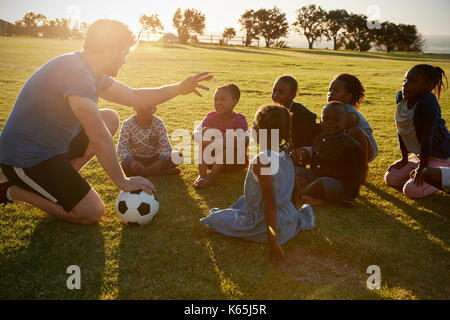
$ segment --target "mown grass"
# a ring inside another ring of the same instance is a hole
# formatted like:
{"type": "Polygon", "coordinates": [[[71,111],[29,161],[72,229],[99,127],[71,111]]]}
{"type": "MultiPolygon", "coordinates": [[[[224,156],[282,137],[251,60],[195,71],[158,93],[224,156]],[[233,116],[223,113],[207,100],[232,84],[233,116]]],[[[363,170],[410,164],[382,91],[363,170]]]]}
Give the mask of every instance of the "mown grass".
{"type": "MultiPolygon", "coordinates": [[[[250,123],[257,108],[262,104],[270,102],[272,83],[278,76],[286,73],[294,75],[300,83],[301,96],[295,99],[318,114],[324,104],[329,83],[335,75],[345,71],[356,74],[367,88],[367,100],[360,109],[373,127],[380,151],[379,157],[371,164],[369,181],[362,187],[358,208],[344,209],[329,205],[315,208],[317,228],[299,235],[284,246],[289,265],[279,268],[268,263],[268,248],[263,245],[223,237],[204,228],[198,221],[213,207],[226,208],[243,193],[244,173],[232,176],[222,176],[212,188],[198,192],[191,187],[197,173],[195,165],[183,165],[180,177],[157,177],[152,179],[159,191],[161,209],[150,225],[136,228],[121,225],[115,213],[114,201],[119,191],[94,159],[81,173],[100,194],[106,205],[106,215],[98,226],[76,226],[57,220],[23,203],[0,209],[0,299],[446,299],[450,298],[450,231],[449,214],[450,196],[440,192],[426,199],[411,200],[383,183],[385,169],[400,156],[394,123],[395,95],[401,86],[404,73],[414,64],[425,61],[441,67],[450,75],[450,56],[343,52],[316,50],[167,45],[142,43],[131,55],[117,79],[135,87],[154,87],[182,80],[185,76],[202,71],[212,72],[215,77],[208,85],[212,89],[223,83],[234,82],[241,88],[242,98],[236,110],[246,115],[250,123]],[[382,276],[382,290],[371,291],[366,288],[366,268],[371,265],[380,265],[382,276]],[[71,265],[81,266],[82,290],[69,291],[66,287],[66,268],[71,265]]],[[[57,55],[79,49],[82,42],[76,41],[0,37],[0,128],[3,126],[24,82],[39,66],[57,55]]],[[[212,108],[213,89],[200,98],[193,95],[179,97],[159,107],[157,115],[164,120],[170,134],[176,129],[192,130],[194,121],[199,120],[212,108]]],[[[101,101],[100,108],[112,108],[120,114],[122,121],[133,114],[133,109],[101,101]]],[[[444,119],[450,119],[450,94],[444,93],[440,100],[444,119]]]]}

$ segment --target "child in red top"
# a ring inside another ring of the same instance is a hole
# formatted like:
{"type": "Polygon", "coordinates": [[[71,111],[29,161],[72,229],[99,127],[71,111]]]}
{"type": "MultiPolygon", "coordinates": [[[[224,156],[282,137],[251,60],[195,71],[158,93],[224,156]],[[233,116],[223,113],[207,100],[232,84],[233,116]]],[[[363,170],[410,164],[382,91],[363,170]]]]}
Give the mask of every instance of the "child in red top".
{"type": "Polygon", "coordinates": [[[216,111],[210,113],[205,117],[200,126],[195,129],[192,138],[201,145],[202,157],[199,166],[199,175],[194,184],[195,189],[207,188],[212,185],[220,172],[234,173],[244,169],[248,166],[248,160],[247,149],[249,141],[248,136],[248,125],[246,117],[239,113],[233,111],[240,99],[240,89],[234,84],[229,84],[217,88],[214,97],[214,106],[216,111]],[[213,154],[214,161],[206,161],[209,159],[204,159],[204,151],[217,137],[217,130],[220,132],[223,143],[223,155],[213,154]],[[227,153],[233,152],[233,160],[230,164],[230,159],[226,159],[227,149],[227,143],[230,148],[227,153]],[[229,135],[230,131],[235,134],[233,146],[229,142],[229,135]],[[240,143],[239,136],[245,138],[245,144],[240,143]],[[216,131],[210,130],[215,128],[216,131]],[[237,131],[241,128],[241,132],[237,131]]]}

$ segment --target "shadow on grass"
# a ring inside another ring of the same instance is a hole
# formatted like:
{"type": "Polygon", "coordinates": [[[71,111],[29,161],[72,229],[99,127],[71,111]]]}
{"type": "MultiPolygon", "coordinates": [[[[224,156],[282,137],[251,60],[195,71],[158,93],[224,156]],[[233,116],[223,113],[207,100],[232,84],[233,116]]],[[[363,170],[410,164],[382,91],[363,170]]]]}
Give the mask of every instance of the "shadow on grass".
{"type": "Polygon", "coordinates": [[[189,193],[188,187],[181,176],[170,176],[168,177],[153,177],[152,180],[158,189],[158,196],[160,203],[160,210],[151,223],[145,226],[137,227],[123,226],[119,252],[119,299],[225,299],[207,252],[203,244],[204,230],[199,221],[202,210],[189,193]],[[176,198],[177,202],[172,201],[176,198]]]}
{"type": "Polygon", "coordinates": [[[447,299],[450,295],[450,284],[448,276],[448,267],[450,263],[449,250],[449,235],[448,231],[450,227],[448,220],[412,206],[370,183],[366,183],[365,187],[400,210],[400,215],[382,208],[378,203],[372,202],[367,199],[362,199],[367,217],[367,223],[359,227],[361,235],[370,236],[370,242],[365,250],[367,255],[372,257],[371,261],[381,267],[383,282],[387,282],[390,288],[402,288],[419,299],[447,299]]]}
{"type": "Polygon", "coordinates": [[[248,171],[242,171],[235,173],[220,173],[216,179],[213,185],[208,188],[196,190],[197,194],[202,198],[207,205],[209,211],[214,208],[224,209],[230,206],[241,197],[244,193],[244,185],[245,177],[248,171]],[[226,190],[226,193],[223,191],[226,190]]]}
{"type": "MultiPolygon", "coordinates": [[[[363,281],[360,276],[365,270],[359,273],[356,267],[331,250],[325,243],[325,239],[315,230],[306,232],[302,231],[293,239],[283,246],[288,264],[278,267],[269,262],[269,249],[267,245],[225,236],[210,230],[204,245],[209,250],[211,258],[222,279],[222,285],[228,287],[228,294],[234,299],[365,299],[375,299],[380,297],[376,294],[367,290],[363,281]]],[[[245,173],[232,175],[221,175],[211,188],[197,191],[210,208],[217,207],[221,209],[227,208],[239,198],[243,193],[245,173]],[[223,185],[229,185],[225,195],[223,185]]]]}
{"type": "Polygon", "coordinates": [[[82,226],[70,224],[53,218],[45,218],[37,223],[28,246],[8,256],[0,255],[0,299],[24,299],[28,300],[37,299],[67,299],[72,300],[85,299],[94,300],[100,297],[105,260],[104,245],[103,237],[99,226],[82,226]],[[67,268],[72,265],[80,266],[81,278],[81,290],[68,290],[66,282],[71,275],[66,273],[67,268]]]}
{"type": "Polygon", "coordinates": [[[410,56],[405,54],[385,55],[375,54],[356,52],[330,51],[304,50],[298,50],[292,49],[289,51],[315,55],[326,56],[349,57],[359,58],[380,59],[384,60],[407,61],[427,61],[432,62],[441,61],[450,62],[450,55],[438,55],[431,57],[427,54],[425,57],[415,56],[410,56]]]}
{"type": "Polygon", "coordinates": [[[450,211],[448,210],[449,200],[448,196],[446,196],[438,192],[428,198],[424,199],[416,200],[417,207],[411,205],[402,200],[401,198],[406,197],[399,191],[400,198],[393,196],[385,191],[378,188],[374,185],[368,182],[365,186],[370,190],[395,206],[408,216],[416,221],[435,237],[442,240],[446,246],[450,246],[450,222],[448,218],[450,215],[450,211]],[[421,205],[434,213],[433,214],[417,208],[421,205]]]}

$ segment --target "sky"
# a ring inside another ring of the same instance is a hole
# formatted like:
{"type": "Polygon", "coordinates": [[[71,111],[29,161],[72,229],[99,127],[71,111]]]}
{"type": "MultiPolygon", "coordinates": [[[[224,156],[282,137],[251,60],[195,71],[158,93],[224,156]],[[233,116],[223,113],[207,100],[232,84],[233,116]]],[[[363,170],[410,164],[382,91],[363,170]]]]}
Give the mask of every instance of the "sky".
{"type": "Polygon", "coordinates": [[[435,35],[450,36],[450,20],[448,16],[450,9],[450,1],[446,0],[368,0],[330,0],[308,1],[296,0],[227,0],[223,1],[209,0],[180,0],[128,0],[124,1],[112,0],[4,0],[0,0],[0,19],[13,22],[22,18],[24,14],[31,11],[44,14],[48,19],[67,17],[75,17],[81,21],[91,23],[97,19],[106,17],[119,20],[126,23],[135,31],[139,31],[140,27],[138,20],[141,14],[149,15],[154,13],[158,14],[166,32],[175,32],[172,23],[172,17],[177,8],[194,8],[206,14],[206,34],[221,34],[226,27],[232,27],[239,31],[240,27],[238,21],[240,16],[248,9],[272,8],[276,6],[285,13],[289,23],[292,24],[296,18],[296,10],[302,7],[313,3],[319,5],[325,10],[340,9],[345,9],[349,12],[365,14],[373,18],[396,23],[413,24],[417,26],[420,33],[426,36],[435,35]]]}

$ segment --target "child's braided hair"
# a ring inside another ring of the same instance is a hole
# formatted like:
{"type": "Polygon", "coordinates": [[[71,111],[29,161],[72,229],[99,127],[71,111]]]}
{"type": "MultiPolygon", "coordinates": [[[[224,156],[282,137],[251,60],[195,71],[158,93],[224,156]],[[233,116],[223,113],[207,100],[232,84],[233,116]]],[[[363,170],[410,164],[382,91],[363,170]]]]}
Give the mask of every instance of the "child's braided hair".
{"type": "Polygon", "coordinates": [[[421,74],[428,81],[432,84],[434,93],[439,100],[442,89],[447,90],[448,88],[448,80],[444,70],[439,67],[435,67],[431,65],[427,64],[419,64],[410,69],[421,74]],[[446,85],[444,85],[444,77],[446,81],[446,85]]]}
{"type": "Polygon", "coordinates": [[[288,110],[284,107],[278,104],[268,104],[260,107],[255,116],[254,122],[256,129],[279,130],[279,144],[281,148],[289,148],[289,145],[291,145],[291,115],[288,110]]]}
{"type": "Polygon", "coordinates": [[[345,73],[343,73],[335,77],[335,80],[343,81],[346,91],[351,93],[352,97],[350,103],[353,106],[357,109],[359,109],[360,104],[365,100],[365,89],[360,80],[355,76],[351,74],[345,73]]]}

